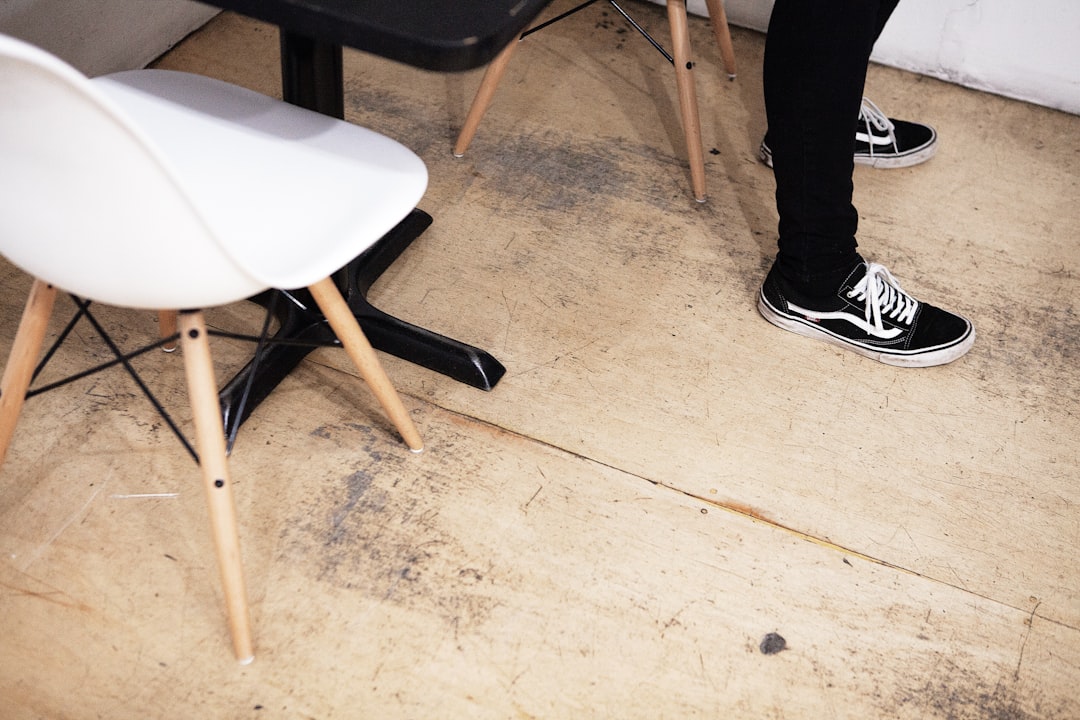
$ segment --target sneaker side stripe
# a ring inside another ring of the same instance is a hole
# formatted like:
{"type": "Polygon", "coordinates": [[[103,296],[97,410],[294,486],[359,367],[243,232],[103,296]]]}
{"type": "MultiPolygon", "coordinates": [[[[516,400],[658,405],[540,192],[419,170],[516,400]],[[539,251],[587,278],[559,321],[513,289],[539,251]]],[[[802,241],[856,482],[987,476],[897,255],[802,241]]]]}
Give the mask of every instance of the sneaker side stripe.
{"type": "Polygon", "coordinates": [[[797,313],[812,321],[835,320],[844,320],[855,326],[868,335],[884,340],[891,340],[903,333],[903,329],[897,328],[880,329],[863,319],[846,312],[817,312],[802,308],[789,302],[788,309],[797,313]]]}
{"type": "Polygon", "coordinates": [[[894,139],[890,136],[878,136],[862,132],[856,132],[856,140],[871,145],[891,146],[895,144],[894,139]]]}

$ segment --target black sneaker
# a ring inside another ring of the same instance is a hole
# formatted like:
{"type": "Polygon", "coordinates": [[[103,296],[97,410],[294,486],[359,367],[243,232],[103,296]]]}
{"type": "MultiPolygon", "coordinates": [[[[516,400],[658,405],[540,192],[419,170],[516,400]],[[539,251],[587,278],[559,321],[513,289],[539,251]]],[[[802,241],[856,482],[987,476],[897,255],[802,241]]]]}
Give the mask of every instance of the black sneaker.
{"type": "MultiPolygon", "coordinates": [[[[859,128],[856,135],[855,163],[883,169],[891,169],[907,167],[927,161],[936,153],[937,135],[935,129],[925,124],[888,118],[870,99],[863,98],[859,116],[859,128]]],[[[766,165],[772,167],[772,152],[764,138],[759,149],[759,156],[766,165]]]]}
{"type": "Polygon", "coordinates": [[[805,336],[820,339],[890,365],[906,367],[926,367],[948,363],[964,355],[973,346],[975,334],[972,324],[966,319],[915,299],[903,291],[897,281],[885,267],[875,263],[859,263],[834,295],[813,299],[801,297],[790,289],[774,267],[762,285],[758,306],[765,319],[777,326],[805,336]]]}

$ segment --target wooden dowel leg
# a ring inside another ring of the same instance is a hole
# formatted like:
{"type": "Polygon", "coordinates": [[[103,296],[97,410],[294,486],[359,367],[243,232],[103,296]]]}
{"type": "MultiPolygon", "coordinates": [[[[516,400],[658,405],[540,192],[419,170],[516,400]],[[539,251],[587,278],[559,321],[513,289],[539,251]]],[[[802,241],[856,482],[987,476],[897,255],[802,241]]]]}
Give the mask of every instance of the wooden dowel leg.
{"type": "Polygon", "coordinates": [[[40,280],[35,280],[30,291],[0,384],[0,467],[9,448],[42,345],[56,295],[56,288],[40,280]]]}
{"type": "Polygon", "coordinates": [[[719,46],[724,66],[730,80],[735,78],[737,73],[735,55],[725,8],[722,0],[706,0],[707,7],[714,36],[719,46]]]}
{"type": "Polygon", "coordinates": [[[326,278],[308,288],[334,331],[356,366],[362,378],[367,382],[378,401],[411,450],[418,452],[424,448],[420,435],[373,349],[331,278],[326,278]]]}
{"type": "MultiPolygon", "coordinates": [[[[159,334],[162,339],[168,338],[177,332],[177,311],[169,310],[162,310],[158,312],[159,322],[159,334]]],[[[169,343],[162,346],[165,352],[174,352],[178,346],[176,343],[169,343]]]]}
{"type": "Polygon", "coordinates": [[[179,319],[181,335],[180,339],[194,421],[197,449],[208,504],[210,521],[223,587],[228,623],[236,658],[245,665],[253,659],[253,642],[239,540],[238,525],[227,463],[224,428],[210,353],[207,330],[201,312],[182,312],[179,319]]]}
{"type": "Polygon", "coordinates": [[[693,67],[690,55],[690,45],[685,0],[667,0],[667,11],[671,30],[675,71],[681,112],[691,174],[692,185],[695,198],[698,202],[705,202],[705,182],[704,159],[701,136],[700,124],[693,67]]]}
{"type": "Polygon", "coordinates": [[[462,157],[469,146],[503,76],[516,47],[520,41],[515,39],[503,49],[489,65],[484,74],[482,81],[471,105],[453,150],[454,157],[462,157]]]}

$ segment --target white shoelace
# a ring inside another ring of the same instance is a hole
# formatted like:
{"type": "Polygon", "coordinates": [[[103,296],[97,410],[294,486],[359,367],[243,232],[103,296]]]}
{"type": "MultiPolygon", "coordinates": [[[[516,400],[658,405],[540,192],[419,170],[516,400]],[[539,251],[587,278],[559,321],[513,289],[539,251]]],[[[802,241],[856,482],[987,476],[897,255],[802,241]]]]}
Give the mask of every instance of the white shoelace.
{"type": "Polygon", "coordinates": [[[866,272],[864,276],[847,295],[851,298],[865,301],[865,319],[872,324],[880,331],[884,331],[882,315],[909,326],[920,303],[903,291],[895,277],[882,265],[875,263],[867,263],[866,272]]]}
{"type": "Polygon", "coordinates": [[[864,97],[860,108],[859,121],[864,129],[857,132],[857,139],[868,144],[870,149],[870,154],[873,155],[875,145],[882,145],[895,146],[896,141],[894,132],[895,126],[883,112],[870,100],[864,97]],[[873,134],[872,128],[876,128],[881,133],[885,133],[885,136],[873,134]]]}

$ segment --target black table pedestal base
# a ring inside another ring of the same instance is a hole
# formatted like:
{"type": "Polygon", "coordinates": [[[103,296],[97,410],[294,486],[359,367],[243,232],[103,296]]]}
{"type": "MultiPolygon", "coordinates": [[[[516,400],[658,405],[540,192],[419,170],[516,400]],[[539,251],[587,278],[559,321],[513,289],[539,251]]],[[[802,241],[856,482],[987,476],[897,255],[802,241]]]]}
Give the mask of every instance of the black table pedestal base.
{"type": "MultiPolygon", "coordinates": [[[[374,245],[347,265],[335,278],[347,302],[373,347],[482,390],[491,390],[505,372],[505,368],[487,352],[398,319],[372,306],[365,298],[371,285],[433,221],[429,214],[417,209],[374,245]]],[[[270,343],[258,361],[252,360],[220,391],[220,398],[226,429],[241,424],[261,401],[313,350],[314,346],[270,343]],[[251,390],[246,401],[242,401],[244,391],[250,384],[251,390]]],[[[293,299],[279,297],[277,315],[280,325],[273,339],[299,343],[324,344],[336,338],[326,320],[306,290],[288,293],[293,299]]],[[[252,299],[266,306],[269,299],[269,292],[252,299]]]]}

